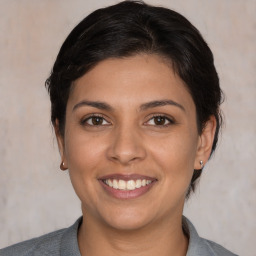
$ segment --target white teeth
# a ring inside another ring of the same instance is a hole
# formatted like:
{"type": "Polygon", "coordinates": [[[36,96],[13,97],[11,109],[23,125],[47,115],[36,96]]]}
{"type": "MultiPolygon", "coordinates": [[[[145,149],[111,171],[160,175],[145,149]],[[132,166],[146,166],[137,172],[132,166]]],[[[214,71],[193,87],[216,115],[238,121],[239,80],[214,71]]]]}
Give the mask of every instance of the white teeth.
{"type": "MultiPolygon", "coordinates": [[[[116,189],[118,189],[118,181],[115,179],[114,179],[112,184],[113,186],[112,187],[116,189]]],[[[106,181],[108,181],[107,179],[106,181]]],[[[107,182],[107,184],[108,184],[108,183],[107,182]]]]}
{"type": "Polygon", "coordinates": [[[118,184],[118,188],[122,190],[125,190],[126,188],[126,182],[123,180],[119,180],[118,184]]]}
{"type": "Polygon", "coordinates": [[[134,190],[141,187],[148,185],[153,182],[150,180],[142,179],[144,180],[139,179],[135,180],[130,180],[126,181],[124,180],[110,179],[106,179],[108,180],[104,180],[105,184],[106,184],[111,187],[115,189],[124,190],[134,190]]]}
{"type": "Polygon", "coordinates": [[[126,185],[127,190],[134,190],[135,188],[135,181],[133,180],[129,180],[126,185]]]}
{"type": "Polygon", "coordinates": [[[107,184],[111,187],[113,187],[113,182],[109,179],[107,184]]]}
{"type": "Polygon", "coordinates": [[[140,188],[141,186],[141,180],[136,180],[136,185],[135,186],[136,188],[140,188]]]}

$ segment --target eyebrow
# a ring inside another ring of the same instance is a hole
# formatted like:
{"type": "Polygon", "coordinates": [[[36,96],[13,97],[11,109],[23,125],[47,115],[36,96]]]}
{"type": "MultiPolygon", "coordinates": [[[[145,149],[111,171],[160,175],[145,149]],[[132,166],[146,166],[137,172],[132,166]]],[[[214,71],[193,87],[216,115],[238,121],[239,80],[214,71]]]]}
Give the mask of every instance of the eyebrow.
{"type": "Polygon", "coordinates": [[[178,107],[179,108],[185,112],[185,108],[180,104],[172,100],[156,100],[158,101],[153,101],[146,103],[142,104],[140,108],[140,110],[146,110],[150,108],[156,108],[156,107],[169,105],[178,107]]]}
{"type": "Polygon", "coordinates": [[[90,101],[84,100],[78,103],[73,107],[73,111],[80,107],[85,106],[89,106],[103,110],[110,111],[114,109],[108,104],[103,102],[95,101],[90,101]]]}
{"type": "MultiPolygon", "coordinates": [[[[179,108],[185,112],[185,108],[180,104],[172,100],[155,100],[157,101],[153,101],[145,103],[140,106],[140,110],[143,111],[144,111],[151,108],[156,108],[156,107],[169,105],[178,107],[179,108]]],[[[92,101],[84,100],[78,103],[73,107],[73,111],[80,107],[85,106],[89,106],[103,110],[109,111],[113,111],[115,109],[108,104],[104,102],[96,101],[92,101]]]]}

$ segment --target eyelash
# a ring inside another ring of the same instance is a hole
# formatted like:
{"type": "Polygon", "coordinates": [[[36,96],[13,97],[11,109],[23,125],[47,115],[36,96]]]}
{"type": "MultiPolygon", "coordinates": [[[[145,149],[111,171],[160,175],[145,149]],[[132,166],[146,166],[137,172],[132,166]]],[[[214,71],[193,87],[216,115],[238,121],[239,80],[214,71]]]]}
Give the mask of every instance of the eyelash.
{"type": "MultiPolygon", "coordinates": [[[[153,126],[156,126],[160,128],[164,128],[169,126],[176,123],[175,122],[173,119],[172,119],[162,114],[155,114],[153,115],[152,115],[148,121],[145,123],[147,123],[151,120],[152,120],[156,118],[164,118],[165,122],[168,121],[168,123],[166,124],[155,125],[157,124],[152,125],[153,126]]],[[[152,126],[150,125],[148,125],[150,126],[152,126]]]]}
{"type": "MultiPolygon", "coordinates": [[[[156,126],[160,128],[168,127],[169,126],[176,123],[175,122],[173,119],[172,119],[162,114],[153,114],[148,121],[144,123],[145,125],[152,126],[156,126]],[[154,124],[146,124],[150,121],[156,118],[160,118],[159,117],[164,119],[164,124],[158,124],[160,125],[154,124]],[[168,122],[166,125],[165,122],[168,121],[168,122]]],[[[110,122],[105,119],[103,115],[97,114],[93,114],[81,120],[81,125],[94,126],[94,127],[99,126],[107,126],[111,124],[110,122]],[[90,124],[87,122],[91,119],[92,121],[92,118],[101,118],[99,119],[108,123],[106,124],[100,124],[98,125],[94,124],[90,124]]]]}
{"type": "Polygon", "coordinates": [[[98,114],[93,114],[81,120],[81,125],[94,126],[105,126],[110,124],[110,122],[105,119],[102,115],[98,114]],[[91,119],[92,121],[92,118],[99,118],[104,121],[108,123],[106,124],[100,124],[98,125],[90,124],[87,122],[91,119]]]}

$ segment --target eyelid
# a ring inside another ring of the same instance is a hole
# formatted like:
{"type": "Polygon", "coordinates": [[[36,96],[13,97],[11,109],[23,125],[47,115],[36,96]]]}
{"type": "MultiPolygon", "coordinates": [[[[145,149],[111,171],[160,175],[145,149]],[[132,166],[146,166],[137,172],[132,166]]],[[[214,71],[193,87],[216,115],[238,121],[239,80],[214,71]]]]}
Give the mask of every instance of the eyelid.
{"type": "Polygon", "coordinates": [[[107,120],[107,119],[104,115],[100,114],[92,113],[90,114],[89,114],[82,118],[80,122],[82,124],[80,125],[94,126],[96,127],[97,125],[93,125],[87,123],[87,121],[94,117],[99,117],[101,118],[109,124],[106,124],[98,125],[100,128],[100,126],[106,126],[111,125],[111,122],[107,120]]]}
{"type": "Polygon", "coordinates": [[[174,124],[177,122],[173,119],[175,118],[170,117],[169,115],[163,114],[154,114],[150,115],[147,119],[147,121],[143,124],[147,125],[147,123],[151,120],[156,117],[162,117],[166,119],[169,123],[168,124],[160,125],[148,125],[150,126],[165,127],[169,126],[170,125],[174,124]]]}

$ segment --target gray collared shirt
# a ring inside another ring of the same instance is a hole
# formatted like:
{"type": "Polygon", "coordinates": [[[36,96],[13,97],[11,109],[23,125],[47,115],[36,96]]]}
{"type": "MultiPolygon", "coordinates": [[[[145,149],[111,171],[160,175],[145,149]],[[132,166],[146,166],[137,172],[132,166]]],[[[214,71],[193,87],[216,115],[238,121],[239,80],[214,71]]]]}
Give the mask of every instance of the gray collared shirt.
{"type": "MultiPolygon", "coordinates": [[[[77,233],[79,226],[82,221],[82,217],[81,216],[71,227],[53,232],[40,237],[16,244],[0,250],[0,256],[81,256],[78,245],[77,237],[77,233]]],[[[188,251],[186,256],[235,256],[235,255],[221,246],[211,241],[202,238],[198,235],[196,230],[190,221],[184,217],[183,220],[186,231],[189,237],[189,244],[188,251]]]]}

